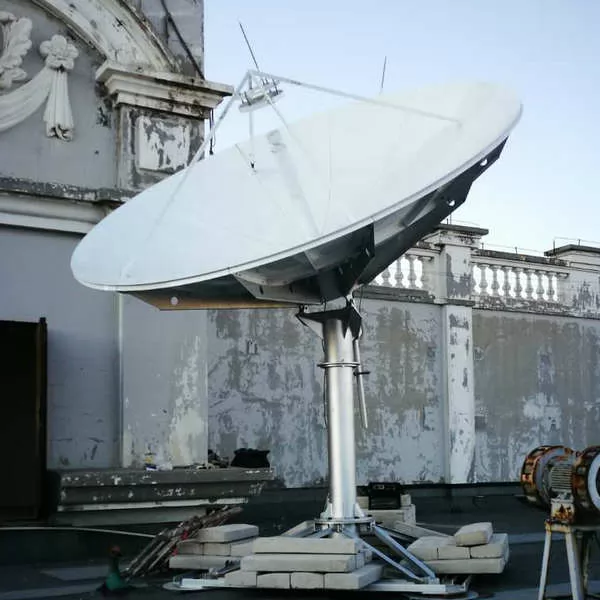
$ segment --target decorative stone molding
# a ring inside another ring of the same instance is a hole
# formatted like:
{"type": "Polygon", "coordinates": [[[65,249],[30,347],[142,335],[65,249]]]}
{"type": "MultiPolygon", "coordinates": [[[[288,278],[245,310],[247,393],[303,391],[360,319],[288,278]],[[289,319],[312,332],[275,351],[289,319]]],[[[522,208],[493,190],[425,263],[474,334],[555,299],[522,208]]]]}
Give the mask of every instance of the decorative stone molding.
{"type": "Polygon", "coordinates": [[[12,14],[4,11],[0,11],[0,28],[2,32],[3,47],[0,56],[0,90],[5,89],[9,89],[15,81],[20,81],[26,78],[27,74],[20,66],[24,57],[32,45],[30,38],[32,23],[30,19],[24,18],[17,18],[12,14]]]}
{"type": "Polygon", "coordinates": [[[107,60],[97,71],[96,80],[105,86],[107,93],[119,111],[120,132],[118,155],[118,185],[126,189],[137,190],[157,182],[164,177],[187,165],[204,138],[204,121],[212,110],[227,96],[233,93],[232,87],[174,73],[154,72],[141,68],[132,70],[107,60]]]}
{"type": "MultiPolygon", "coordinates": [[[[0,96],[0,131],[6,130],[20,123],[32,114],[47,100],[44,118],[46,125],[46,135],[68,141],[72,139],[74,125],[68,92],[67,73],[73,69],[75,59],[78,55],[77,49],[62,36],[56,35],[40,45],[40,53],[45,59],[45,66],[34,78],[15,90],[0,96]]],[[[32,45],[29,37],[32,22],[27,19],[18,19],[9,13],[0,13],[0,19],[9,36],[4,38],[4,51],[0,59],[0,78],[6,89],[15,81],[23,79],[27,74],[19,67],[24,56],[32,45]]]]}
{"type": "Polygon", "coordinates": [[[84,41],[94,48],[108,60],[124,65],[143,65],[151,70],[164,71],[178,71],[178,64],[172,53],[156,34],[147,20],[132,5],[131,0],[30,0],[63,22],[84,41]]]}
{"type": "Polygon", "coordinates": [[[216,107],[224,98],[234,93],[231,86],[206,81],[202,79],[171,73],[149,71],[141,69],[129,70],[121,65],[107,61],[96,71],[96,80],[104,84],[108,93],[114,100],[116,107],[123,104],[188,117],[205,118],[207,111],[216,107]]]}

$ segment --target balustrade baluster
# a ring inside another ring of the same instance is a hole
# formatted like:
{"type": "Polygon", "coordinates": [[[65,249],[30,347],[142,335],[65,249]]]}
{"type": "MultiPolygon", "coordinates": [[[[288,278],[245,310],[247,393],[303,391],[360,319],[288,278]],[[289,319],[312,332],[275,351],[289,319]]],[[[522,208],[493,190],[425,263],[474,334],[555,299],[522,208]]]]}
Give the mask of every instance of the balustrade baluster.
{"type": "Polygon", "coordinates": [[[526,286],[525,291],[526,297],[529,301],[533,299],[533,292],[534,290],[532,282],[532,273],[533,273],[532,269],[527,268],[526,270],[525,268],[526,280],[526,286]]]}
{"type": "Polygon", "coordinates": [[[536,272],[537,280],[537,284],[536,293],[538,301],[544,301],[544,295],[545,291],[543,278],[545,274],[544,271],[538,270],[536,272]]]}
{"type": "Polygon", "coordinates": [[[430,271],[432,267],[433,257],[429,256],[421,257],[422,271],[421,277],[422,289],[430,290],[429,289],[431,282],[430,271]]]}
{"type": "Polygon", "coordinates": [[[481,276],[480,281],[480,296],[488,296],[487,290],[488,286],[487,277],[487,265],[483,264],[479,264],[481,276]]]}
{"type": "Polygon", "coordinates": [[[402,268],[402,257],[397,259],[395,263],[396,270],[395,273],[395,286],[399,288],[405,287],[403,282],[404,278],[404,274],[402,268]]]}
{"type": "Polygon", "coordinates": [[[556,301],[555,294],[554,279],[555,275],[552,271],[547,273],[548,277],[548,284],[547,291],[548,301],[550,302],[554,302],[556,301]]]}
{"type": "Polygon", "coordinates": [[[492,296],[496,298],[499,294],[500,285],[498,279],[498,271],[499,267],[496,265],[489,265],[492,273],[492,282],[490,287],[492,296]]]}
{"type": "Polygon", "coordinates": [[[390,287],[391,272],[390,271],[389,267],[388,267],[383,271],[380,274],[382,282],[381,285],[386,287],[390,287]]]}
{"type": "Polygon", "coordinates": [[[511,284],[509,277],[511,272],[511,266],[503,266],[501,267],[504,279],[502,287],[504,298],[506,299],[510,298],[511,284]]]}
{"type": "Polygon", "coordinates": [[[406,256],[409,264],[408,281],[408,285],[409,289],[415,289],[416,285],[417,277],[415,269],[415,264],[416,256],[411,254],[406,256]]]}
{"type": "Polygon", "coordinates": [[[523,269],[517,266],[514,270],[515,274],[515,294],[516,298],[521,299],[522,297],[523,288],[521,282],[521,276],[523,272],[523,269]]]}

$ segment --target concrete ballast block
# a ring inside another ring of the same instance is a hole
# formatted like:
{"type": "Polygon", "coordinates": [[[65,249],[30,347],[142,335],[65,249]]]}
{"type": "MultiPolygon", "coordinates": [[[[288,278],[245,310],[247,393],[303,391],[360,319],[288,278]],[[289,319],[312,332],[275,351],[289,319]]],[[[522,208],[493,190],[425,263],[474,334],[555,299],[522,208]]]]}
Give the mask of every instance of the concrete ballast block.
{"type": "Polygon", "coordinates": [[[241,558],[241,570],[264,572],[319,572],[323,573],[334,572],[349,572],[356,569],[356,555],[346,555],[338,554],[334,555],[322,554],[317,555],[305,554],[254,554],[241,558]]]}
{"type": "Polygon", "coordinates": [[[253,588],[257,586],[257,573],[255,572],[237,570],[226,574],[225,577],[225,585],[231,587],[251,587],[253,588]]]}
{"type": "Polygon", "coordinates": [[[229,562],[238,560],[231,557],[199,555],[184,555],[180,554],[171,557],[169,560],[169,567],[173,569],[192,570],[205,570],[213,568],[217,568],[219,569],[225,567],[229,562]]]}
{"type": "Polygon", "coordinates": [[[257,575],[257,588],[282,589],[290,589],[290,573],[266,573],[257,575]]]}
{"type": "Polygon", "coordinates": [[[474,546],[488,544],[493,534],[492,522],[482,522],[480,523],[475,523],[463,526],[453,535],[457,546],[474,546]]]}
{"type": "Polygon", "coordinates": [[[293,554],[355,554],[359,551],[361,544],[358,540],[349,538],[324,538],[320,539],[310,538],[295,538],[283,536],[265,537],[257,538],[253,544],[253,550],[255,554],[270,553],[293,554]]]}
{"type": "Polygon", "coordinates": [[[499,533],[497,534],[493,534],[489,543],[485,545],[475,546],[469,548],[471,557],[474,558],[498,558],[506,555],[509,547],[508,538],[508,534],[504,533],[499,533]]]}
{"type": "Polygon", "coordinates": [[[233,557],[241,557],[249,555],[253,553],[253,546],[255,538],[245,541],[235,542],[230,544],[230,555],[233,557]]]}
{"type": "Polygon", "coordinates": [[[454,540],[451,538],[432,536],[425,536],[418,539],[407,547],[407,550],[416,557],[424,561],[437,560],[439,557],[438,551],[440,547],[450,544],[454,545],[454,540]]]}
{"type": "Polygon", "coordinates": [[[208,555],[223,556],[229,556],[242,557],[253,553],[253,544],[255,537],[249,541],[226,543],[208,542],[204,544],[204,553],[208,555]]]}
{"type": "Polygon", "coordinates": [[[404,508],[408,507],[412,505],[412,501],[411,496],[410,494],[402,494],[400,498],[401,503],[401,507],[404,508]]]}
{"type": "Polygon", "coordinates": [[[489,558],[445,560],[441,560],[427,561],[426,564],[437,574],[497,574],[502,573],[506,565],[506,561],[504,557],[499,558],[489,558]]]}
{"type": "Polygon", "coordinates": [[[178,554],[185,555],[200,555],[204,554],[204,544],[194,539],[187,539],[180,541],[177,545],[177,550],[178,554]]]}
{"type": "Polygon", "coordinates": [[[326,573],[324,577],[324,585],[325,589],[333,589],[356,590],[364,588],[382,577],[383,569],[381,564],[371,563],[361,568],[350,573],[326,573]]]}
{"type": "Polygon", "coordinates": [[[450,543],[445,544],[438,546],[438,559],[443,560],[466,559],[472,558],[471,557],[468,547],[457,546],[452,538],[450,538],[450,543]]]}
{"type": "Polygon", "coordinates": [[[227,524],[219,526],[205,528],[199,530],[194,539],[201,542],[216,542],[221,543],[232,542],[257,537],[259,532],[258,527],[253,525],[241,524],[227,524]]]}
{"type": "Polygon", "coordinates": [[[290,580],[290,585],[292,589],[324,589],[324,574],[320,573],[302,572],[292,572],[290,580]]]}
{"type": "Polygon", "coordinates": [[[410,505],[409,507],[391,510],[367,510],[366,513],[371,516],[384,527],[394,528],[394,523],[398,522],[407,523],[414,525],[416,522],[416,510],[414,505],[410,505]]]}

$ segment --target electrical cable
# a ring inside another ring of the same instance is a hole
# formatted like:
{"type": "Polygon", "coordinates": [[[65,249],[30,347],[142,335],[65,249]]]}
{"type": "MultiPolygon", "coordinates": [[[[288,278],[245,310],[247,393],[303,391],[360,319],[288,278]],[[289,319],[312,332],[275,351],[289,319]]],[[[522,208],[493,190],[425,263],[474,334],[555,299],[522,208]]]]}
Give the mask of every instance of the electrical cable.
{"type": "Polygon", "coordinates": [[[203,71],[198,61],[191,51],[170,11],[165,0],[160,0],[168,22],[172,25],[173,29],[189,60],[196,70],[201,79],[205,79],[203,71]]]}

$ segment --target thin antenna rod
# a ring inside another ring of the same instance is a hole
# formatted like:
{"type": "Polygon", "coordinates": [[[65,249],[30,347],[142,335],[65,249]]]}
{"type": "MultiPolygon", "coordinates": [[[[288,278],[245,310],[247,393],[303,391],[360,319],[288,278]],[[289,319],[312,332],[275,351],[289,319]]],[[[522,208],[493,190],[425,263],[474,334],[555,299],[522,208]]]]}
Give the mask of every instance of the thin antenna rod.
{"type": "Polygon", "coordinates": [[[252,59],[257,70],[260,71],[260,67],[259,66],[255,55],[251,45],[241,22],[239,20],[239,26],[241,30],[245,41],[252,58],[252,59]]]}
{"type": "Polygon", "coordinates": [[[380,87],[380,93],[382,93],[383,92],[385,79],[386,72],[387,56],[384,57],[380,87]]]}

